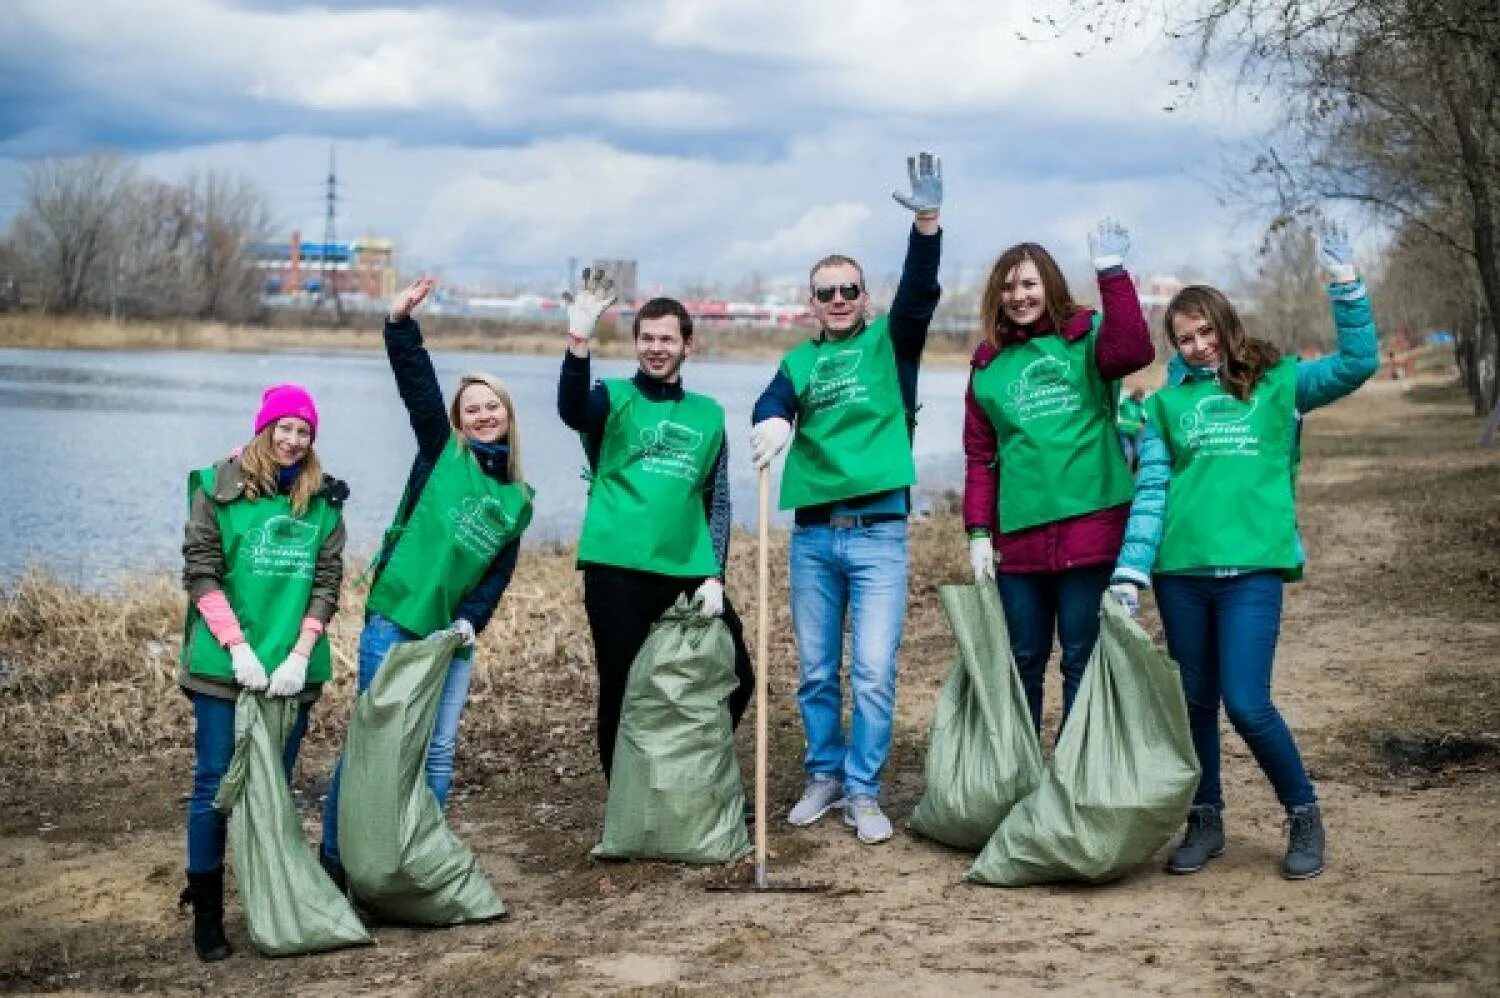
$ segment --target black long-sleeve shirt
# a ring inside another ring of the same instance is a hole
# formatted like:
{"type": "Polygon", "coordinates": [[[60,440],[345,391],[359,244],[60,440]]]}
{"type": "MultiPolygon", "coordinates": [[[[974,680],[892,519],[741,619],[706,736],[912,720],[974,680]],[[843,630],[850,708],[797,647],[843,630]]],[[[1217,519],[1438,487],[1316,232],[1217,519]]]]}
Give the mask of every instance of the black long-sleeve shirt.
{"type": "MultiPolygon", "coordinates": [[[[591,358],[577,356],[565,351],[558,386],[558,413],[564,424],[581,435],[590,470],[597,470],[604,428],[610,411],[608,391],[604,383],[591,380],[591,358]]],[[[716,457],[704,499],[705,512],[714,549],[722,571],[727,564],[732,517],[728,469],[728,436],[716,457]]],[[[638,370],[631,381],[644,396],[652,401],[675,401],[685,397],[681,382],[665,382],[638,370]]]]}
{"type": "MultiPolygon", "coordinates": [[[[438,378],[422,339],[418,323],[410,317],[399,323],[385,322],[384,342],[396,383],[419,447],[409,473],[403,502],[397,513],[398,523],[408,519],[453,431],[438,378]]],[[[519,538],[500,549],[477,584],[461,599],[454,616],[469,620],[477,634],[485,629],[512,577],[518,560],[519,538]]],[[[490,457],[476,449],[472,452],[488,476],[502,482],[509,482],[508,461],[490,457]]],[[[377,559],[377,576],[393,552],[383,548],[377,559]]]]}

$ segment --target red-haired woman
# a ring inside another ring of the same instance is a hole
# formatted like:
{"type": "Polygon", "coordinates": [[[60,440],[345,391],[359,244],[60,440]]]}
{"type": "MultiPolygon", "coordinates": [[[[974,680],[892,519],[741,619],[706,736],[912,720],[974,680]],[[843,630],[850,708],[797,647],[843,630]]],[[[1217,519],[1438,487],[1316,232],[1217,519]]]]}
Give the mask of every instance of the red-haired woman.
{"type": "Polygon", "coordinates": [[[331,674],[330,653],[324,630],[337,609],[342,580],[345,533],[340,509],[349,492],[343,483],[324,474],[313,446],[319,419],[312,397],[300,386],[282,383],[266,390],[254,422],[255,437],[238,453],[188,477],[189,519],[185,529],[183,581],[191,601],[178,681],[192,702],[195,721],[195,770],[187,820],[188,885],[181,902],[194,906],[194,949],[203,961],[223,960],[231,952],[221,924],[226,822],[213,802],[234,750],[236,701],[241,688],[300,699],[302,707],[284,750],[284,767],[290,778],[313,703],[331,674]]]}
{"type": "Polygon", "coordinates": [[[1112,587],[1133,612],[1139,589],[1153,584],[1170,654],[1180,665],[1196,754],[1203,769],[1183,839],[1166,864],[1170,873],[1192,874],[1224,851],[1219,733],[1220,702],[1288,812],[1289,841],[1281,872],[1292,881],[1314,877],[1323,869],[1324,833],[1317,797],[1290,731],[1270,697],[1272,666],[1279,633],[1284,581],[1300,578],[1304,557],[1294,515],[1301,415],[1350,394],[1379,368],[1377,334],[1366,290],[1354,271],[1352,250],[1341,228],[1328,225],[1322,234],[1322,256],[1328,272],[1338,350],[1306,364],[1248,333],[1223,293],[1203,285],[1184,287],[1170,302],[1164,319],[1168,339],[1177,351],[1169,364],[1167,385],[1148,401],[1139,479],[1112,587]]]}
{"type": "Polygon", "coordinates": [[[1021,243],[1003,252],[988,276],[981,305],[985,340],[973,353],[963,432],[966,468],[963,508],[973,570],[978,584],[997,579],[1014,653],[1035,726],[1040,730],[1045,668],[1056,633],[1061,648],[1065,720],[1098,634],[1098,609],[1124,534],[1133,482],[1115,430],[1119,380],[1151,363],[1155,354],[1135,287],[1122,262],[1130,241],[1122,226],[1106,219],[1089,238],[1103,311],[1076,304],[1054,258],[1036,243],[1021,243]]]}

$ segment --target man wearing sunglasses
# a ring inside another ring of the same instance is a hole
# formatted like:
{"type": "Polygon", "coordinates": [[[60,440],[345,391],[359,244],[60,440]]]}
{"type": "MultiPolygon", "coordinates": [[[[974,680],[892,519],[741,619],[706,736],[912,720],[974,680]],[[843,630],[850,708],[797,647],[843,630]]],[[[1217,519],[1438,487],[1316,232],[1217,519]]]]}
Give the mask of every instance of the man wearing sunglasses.
{"type": "Polygon", "coordinates": [[[830,255],[811,267],[809,305],[821,328],[818,336],[789,351],[753,411],[751,436],[754,464],[761,469],[790,444],[781,480],[780,507],[796,511],[790,554],[791,601],[800,663],[799,703],[806,737],[806,789],[787,817],[792,824],[805,827],[842,804],[845,821],[867,845],[889,840],[893,827],[878,805],[879,777],[888,755],[894,713],[895,669],[907,600],[907,518],[916,475],[912,449],[918,369],[929,325],[939,298],[941,164],[928,153],[907,159],[912,193],[892,196],[915,215],[902,274],[888,315],[868,321],[869,295],[861,266],[848,256],[830,255]],[[843,628],[847,615],[852,631],[850,674],[853,720],[847,737],[841,724],[843,628]]]}

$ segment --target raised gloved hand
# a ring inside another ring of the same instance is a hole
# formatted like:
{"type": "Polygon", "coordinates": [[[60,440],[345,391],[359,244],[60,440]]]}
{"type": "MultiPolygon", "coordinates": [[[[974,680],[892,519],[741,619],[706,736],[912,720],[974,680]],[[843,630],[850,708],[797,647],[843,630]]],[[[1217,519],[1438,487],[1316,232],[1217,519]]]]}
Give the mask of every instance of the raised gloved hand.
{"type": "Polygon", "coordinates": [[[1104,218],[1088,236],[1090,253],[1095,271],[1101,271],[1114,267],[1122,266],[1130,246],[1130,237],[1127,229],[1113,218],[1104,218]]]}
{"type": "Polygon", "coordinates": [[[989,536],[974,536],[969,539],[969,555],[976,585],[994,581],[996,576],[995,557],[992,540],[989,536]]]}
{"type": "Polygon", "coordinates": [[[562,297],[567,306],[568,332],[569,337],[576,340],[587,340],[592,336],[599,318],[618,299],[615,282],[603,272],[585,268],[582,274],[582,287],[576,292],[567,292],[562,297]]]}
{"type": "Polygon", "coordinates": [[[699,586],[694,595],[694,600],[698,603],[700,614],[705,617],[716,617],[721,615],[723,611],[724,588],[722,583],[716,578],[708,578],[699,586]]]}
{"type": "Polygon", "coordinates": [[[296,696],[302,692],[305,684],[308,661],[307,656],[292,650],[271,676],[266,693],[271,696],[286,697],[296,696]]]}
{"type": "Polygon", "coordinates": [[[758,470],[767,466],[775,456],[785,449],[792,435],[792,424],[786,419],[779,417],[770,417],[754,425],[751,432],[752,456],[754,467],[758,470]]]}
{"type": "Polygon", "coordinates": [[[935,217],[940,211],[943,199],[943,187],[941,161],[925,151],[915,156],[906,158],[911,192],[908,196],[898,191],[892,193],[893,199],[921,218],[935,217]]]}
{"type": "Polygon", "coordinates": [[[231,657],[232,670],[236,681],[245,688],[254,691],[261,691],[267,689],[268,679],[263,666],[255,652],[247,642],[240,642],[229,649],[231,657]]]}
{"type": "Polygon", "coordinates": [[[1354,264],[1354,254],[1347,232],[1341,224],[1331,220],[1324,220],[1319,227],[1320,260],[1327,273],[1329,281],[1336,284],[1351,283],[1357,279],[1357,274],[1354,264]]]}
{"type": "Polygon", "coordinates": [[[421,302],[425,299],[435,286],[435,279],[424,277],[414,282],[396,296],[389,312],[389,320],[394,323],[403,322],[421,302]]]}
{"type": "Polygon", "coordinates": [[[1114,595],[1129,616],[1133,618],[1139,614],[1139,588],[1135,584],[1127,582],[1117,582],[1110,585],[1109,592],[1114,595]]]}

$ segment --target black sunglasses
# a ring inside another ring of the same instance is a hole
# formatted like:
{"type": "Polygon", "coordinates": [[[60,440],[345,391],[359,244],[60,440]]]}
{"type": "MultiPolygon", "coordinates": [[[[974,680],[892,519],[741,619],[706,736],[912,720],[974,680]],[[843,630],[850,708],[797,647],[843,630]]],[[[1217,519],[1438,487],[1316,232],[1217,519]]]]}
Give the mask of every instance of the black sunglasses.
{"type": "Polygon", "coordinates": [[[813,294],[818,302],[826,304],[832,302],[836,293],[840,295],[845,301],[852,302],[858,300],[863,291],[860,283],[850,283],[836,286],[822,285],[814,287],[813,294]]]}

